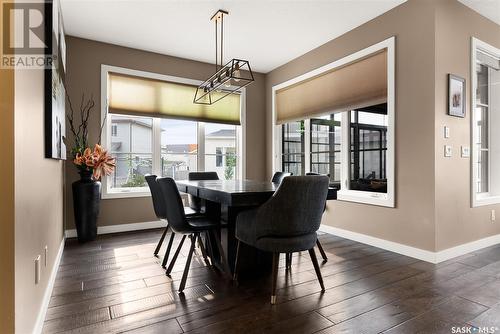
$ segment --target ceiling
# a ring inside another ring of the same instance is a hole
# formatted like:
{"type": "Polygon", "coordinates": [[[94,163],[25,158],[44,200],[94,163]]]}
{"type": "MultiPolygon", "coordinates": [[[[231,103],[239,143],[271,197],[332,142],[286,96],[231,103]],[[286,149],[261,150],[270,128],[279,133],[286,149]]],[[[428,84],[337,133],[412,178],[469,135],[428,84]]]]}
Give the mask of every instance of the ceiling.
{"type": "Polygon", "coordinates": [[[219,9],[226,9],[230,15],[224,18],[225,34],[225,60],[232,58],[241,58],[249,60],[253,70],[265,73],[341,35],[397,6],[407,0],[315,0],[311,1],[297,0],[242,0],[238,1],[200,0],[195,1],[189,0],[148,0],[144,1],[110,0],[103,1],[71,0],[61,0],[61,4],[66,34],[89,39],[210,63],[215,63],[215,28],[209,18],[219,9]]]}
{"type": "Polygon", "coordinates": [[[497,24],[500,24],[500,0],[457,0],[459,1],[468,7],[474,10],[483,16],[488,18],[497,24]]]}
{"type": "MultiPolygon", "coordinates": [[[[400,0],[223,0],[61,0],[61,4],[66,33],[70,35],[204,62],[215,63],[215,40],[213,23],[208,19],[219,9],[226,9],[230,15],[224,18],[225,30],[225,60],[232,58],[241,58],[249,60],[253,70],[266,73],[380,15],[406,1],[400,0]]],[[[500,24],[500,0],[458,0],[496,23],[500,24]]]]}

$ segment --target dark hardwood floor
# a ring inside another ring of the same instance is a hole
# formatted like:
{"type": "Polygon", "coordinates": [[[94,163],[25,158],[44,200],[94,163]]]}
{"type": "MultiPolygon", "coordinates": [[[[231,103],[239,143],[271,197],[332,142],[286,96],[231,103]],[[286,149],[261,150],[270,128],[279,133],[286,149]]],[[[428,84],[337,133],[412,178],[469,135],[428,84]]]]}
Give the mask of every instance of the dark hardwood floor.
{"type": "Polygon", "coordinates": [[[330,260],[321,264],[326,291],[321,293],[308,253],[294,254],[291,271],[286,273],[284,257],[280,263],[278,305],[270,305],[270,278],[264,278],[242,282],[236,286],[227,281],[220,273],[206,266],[200,254],[194,256],[184,295],[177,293],[188,249],[187,243],[169,279],[160,265],[162,259],[151,256],[162,231],[157,230],[101,236],[98,241],[82,245],[72,240],[67,241],[46,318],[44,333],[230,333],[451,333],[454,326],[500,327],[500,245],[434,265],[369,246],[322,233],[319,237],[330,260]]]}

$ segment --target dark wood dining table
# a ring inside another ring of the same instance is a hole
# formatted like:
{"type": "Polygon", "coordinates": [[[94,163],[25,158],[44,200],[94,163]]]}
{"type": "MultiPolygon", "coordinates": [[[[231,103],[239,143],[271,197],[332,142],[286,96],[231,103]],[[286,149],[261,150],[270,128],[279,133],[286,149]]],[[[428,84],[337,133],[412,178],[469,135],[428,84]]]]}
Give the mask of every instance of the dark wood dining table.
{"type": "MultiPolygon", "coordinates": [[[[257,207],[267,201],[274,193],[279,185],[275,183],[249,180],[204,180],[198,181],[178,180],[176,181],[179,191],[201,198],[204,202],[205,210],[205,214],[213,218],[221,221],[221,225],[220,234],[221,240],[231,271],[233,271],[236,257],[237,241],[235,234],[236,219],[239,212],[257,207]]],[[[254,268],[265,268],[270,260],[270,256],[249,247],[245,247],[245,256],[240,257],[242,266],[239,267],[242,273],[250,271],[255,272],[254,268]]],[[[330,187],[329,190],[327,200],[332,200],[337,198],[337,189],[334,187],[330,187]]],[[[214,248],[213,252],[218,255],[218,251],[214,248]]],[[[212,241],[210,244],[215,245],[212,241]]]]}

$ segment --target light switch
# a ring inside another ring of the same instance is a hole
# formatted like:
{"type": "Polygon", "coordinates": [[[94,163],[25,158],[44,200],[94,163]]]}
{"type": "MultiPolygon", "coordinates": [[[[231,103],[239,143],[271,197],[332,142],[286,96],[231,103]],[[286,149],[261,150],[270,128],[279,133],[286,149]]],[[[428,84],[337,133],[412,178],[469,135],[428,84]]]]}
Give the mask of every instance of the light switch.
{"type": "Polygon", "coordinates": [[[462,146],[461,149],[461,157],[464,158],[469,158],[470,156],[470,148],[466,146],[462,146]]]}
{"type": "Polygon", "coordinates": [[[449,137],[450,139],[450,128],[448,126],[444,126],[444,138],[448,139],[449,137]]]}
{"type": "Polygon", "coordinates": [[[444,148],[444,156],[447,157],[452,157],[452,146],[448,145],[445,145],[444,148]]]}

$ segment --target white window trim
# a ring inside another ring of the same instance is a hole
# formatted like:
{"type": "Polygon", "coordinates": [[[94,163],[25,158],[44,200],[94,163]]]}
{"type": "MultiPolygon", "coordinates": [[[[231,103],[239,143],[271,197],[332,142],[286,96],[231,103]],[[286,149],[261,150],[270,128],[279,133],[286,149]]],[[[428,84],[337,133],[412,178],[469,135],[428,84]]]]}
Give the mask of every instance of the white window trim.
{"type": "MultiPolygon", "coordinates": [[[[106,149],[110,148],[111,138],[111,118],[107,117],[108,109],[108,78],[109,72],[173,82],[199,86],[203,81],[172,76],[155,73],[102,64],[101,67],[101,124],[106,121],[102,133],[103,145],[106,149]]],[[[245,148],[246,140],[246,88],[241,89],[240,104],[240,118],[241,126],[237,127],[236,136],[236,152],[239,163],[237,166],[237,177],[244,180],[246,176],[246,152],[245,148]]],[[[152,196],[148,187],[130,188],[125,188],[118,190],[110,190],[107,177],[103,177],[101,181],[102,185],[102,199],[132,198],[135,197],[147,197],[152,196]]],[[[152,141],[153,160],[152,172],[157,175],[161,175],[160,160],[155,158],[161,156],[161,127],[159,118],[153,118],[153,136],[152,141]]],[[[197,132],[198,142],[198,153],[197,170],[204,170],[204,159],[205,155],[204,140],[204,122],[198,122],[198,128],[197,132]]]]}
{"type": "MultiPolygon", "coordinates": [[[[476,53],[478,49],[494,55],[500,55],[500,49],[497,48],[472,36],[471,41],[471,99],[470,103],[471,125],[471,132],[472,134],[470,138],[471,154],[470,163],[471,161],[471,207],[477,207],[496,204],[500,204],[500,196],[494,196],[487,193],[476,193],[478,179],[477,176],[478,170],[478,166],[476,162],[476,158],[478,151],[474,142],[477,135],[476,118],[476,114],[475,110],[476,106],[476,89],[477,85],[476,64],[477,60],[476,53]]],[[[488,133],[490,136],[491,130],[491,122],[488,122],[489,129],[488,133]]],[[[488,166],[488,174],[491,174],[491,166],[488,166]]],[[[488,163],[491,163],[491,156],[489,155],[488,163]]],[[[489,183],[492,177],[488,177],[488,181],[489,183]]],[[[488,108],[488,113],[490,113],[491,108],[488,108]]],[[[491,141],[490,138],[488,138],[490,145],[491,141]]],[[[487,190],[490,191],[490,184],[487,190]]]]}
{"type": "MultiPolygon", "coordinates": [[[[281,127],[277,124],[276,101],[276,92],[279,90],[357,60],[381,50],[387,49],[387,69],[388,87],[387,104],[388,114],[386,166],[387,186],[387,193],[377,193],[345,189],[348,185],[350,160],[348,156],[349,148],[348,141],[349,129],[342,125],[343,130],[341,169],[341,189],[336,196],[338,200],[389,207],[395,207],[395,37],[391,37],[385,40],[359,51],[333,62],[279,84],[272,87],[272,136],[273,140],[272,149],[272,168],[273,172],[278,171],[281,167],[281,127]]],[[[310,172],[310,164],[307,163],[310,148],[306,146],[304,154],[306,158],[305,163],[305,172],[310,172]]],[[[349,114],[345,112],[342,120],[342,124],[346,124],[345,119],[349,114]]],[[[307,132],[308,127],[306,127],[306,136],[307,132]]]]}

